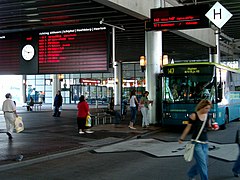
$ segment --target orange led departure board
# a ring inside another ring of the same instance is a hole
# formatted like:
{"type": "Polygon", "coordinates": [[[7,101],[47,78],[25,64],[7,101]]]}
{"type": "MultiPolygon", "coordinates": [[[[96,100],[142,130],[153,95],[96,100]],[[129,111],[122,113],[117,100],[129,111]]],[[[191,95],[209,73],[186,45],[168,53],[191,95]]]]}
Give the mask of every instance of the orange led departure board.
{"type": "Polygon", "coordinates": [[[205,15],[209,9],[209,5],[203,4],[205,5],[197,5],[185,6],[171,7],[165,8],[151,9],[151,15],[150,30],[172,30],[189,29],[202,28],[206,28],[210,27],[209,19],[205,16],[205,15]]]}

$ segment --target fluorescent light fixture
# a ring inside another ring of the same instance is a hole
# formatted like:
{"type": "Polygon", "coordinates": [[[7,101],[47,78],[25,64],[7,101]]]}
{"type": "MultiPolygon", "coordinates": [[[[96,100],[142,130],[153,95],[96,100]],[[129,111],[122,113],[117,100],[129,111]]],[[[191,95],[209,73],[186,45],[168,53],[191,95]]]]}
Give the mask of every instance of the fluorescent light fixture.
{"type": "Polygon", "coordinates": [[[31,20],[27,20],[27,22],[40,22],[42,20],[38,19],[29,19],[31,20]]]}
{"type": "Polygon", "coordinates": [[[26,16],[30,17],[34,16],[38,16],[40,14],[35,13],[37,14],[27,14],[26,16]]]}
{"type": "Polygon", "coordinates": [[[37,10],[37,8],[25,8],[24,10],[28,11],[37,10]]]}
{"type": "Polygon", "coordinates": [[[36,3],[36,1],[32,0],[34,1],[28,1],[22,2],[25,4],[29,4],[36,3]]]}

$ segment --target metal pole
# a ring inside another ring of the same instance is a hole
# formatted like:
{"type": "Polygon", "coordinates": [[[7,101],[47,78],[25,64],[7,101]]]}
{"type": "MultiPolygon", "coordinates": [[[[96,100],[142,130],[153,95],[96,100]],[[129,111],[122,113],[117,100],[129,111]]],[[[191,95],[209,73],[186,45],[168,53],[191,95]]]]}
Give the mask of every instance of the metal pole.
{"type": "Polygon", "coordinates": [[[115,28],[116,27],[112,26],[112,59],[113,63],[114,77],[114,93],[115,91],[114,98],[114,105],[117,105],[118,100],[117,96],[118,92],[117,84],[118,82],[116,76],[117,78],[117,66],[116,66],[117,64],[115,58],[115,28]]]}
{"type": "Polygon", "coordinates": [[[216,42],[217,54],[215,54],[214,62],[216,63],[220,63],[220,48],[219,37],[220,33],[219,30],[216,30],[215,33],[216,42]]]}
{"type": "MultiPolygon", "coordinates": [[[[114,105],[117,105],[122,102],[118,102],[121,101],[121,97],[119,98],[120,94],[121,95],[119,91],[121,91],[121,88],[118,87],[123,85],[119,83],[121,82],[120,79],[122,77],[119,77],[119,79],[117,79],[118,75],[117,68],[119,64],[119,63],[116,62],[115,57],[115,30],[116,28],[124,31],[125,29],[123,27],[119,27],[105,22],[104,21],[103,17],[102,20],[98,23],[103,24],[109,26],[113,27],[112,28],[112,57],[113,62],[114,76],[114,89],[115,93],[114,98],[114,105]]],[[[119,68],[118,68],[118,69],[122,70],[119,68]]]]}

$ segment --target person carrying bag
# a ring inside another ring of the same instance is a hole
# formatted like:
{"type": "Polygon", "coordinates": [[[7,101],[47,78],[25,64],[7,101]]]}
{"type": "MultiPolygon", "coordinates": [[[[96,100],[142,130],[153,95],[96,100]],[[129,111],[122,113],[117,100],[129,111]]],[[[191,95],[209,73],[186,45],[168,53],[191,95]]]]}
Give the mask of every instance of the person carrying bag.
{"type": "Polygon", "coordinates": [[[196,138],[197,139],[192,140],[186,144],[184,155],[184,159],[188,162],[192,161],[194,152],[195,144],[194,142],[198,142],[198,139],[201,134],[202,131],[206,123],[207,119],[206,119],[202,125],[200,130],[196,138]]]}
{"type": "MultiPolygon", "coordinates": [[[[179,143],[181,144],[184,140],[187,135],[190,131],[192,129],[192,139],[191,143],[195,145],[191,145],[194,150],[193,156],[195,160],[195,164],[191,167],[187,174],[190,180],[191,179],[192,179],[199,174],[201,178],[201,180],[208,180],[208,164],[207,166],[208,158],[208,136],[207,138],[208,123],[205,123],[209,120],[208,115],[208,114],[212,106],[212,102],[206,99],[202,99],[197,105],[195,109],[195,112],[190,115],[189,118],[189,122],[185,128],[181,136],[180,135],[179,143]]],[[[188,158],[189,161],[192,158],[188,158]]]]}

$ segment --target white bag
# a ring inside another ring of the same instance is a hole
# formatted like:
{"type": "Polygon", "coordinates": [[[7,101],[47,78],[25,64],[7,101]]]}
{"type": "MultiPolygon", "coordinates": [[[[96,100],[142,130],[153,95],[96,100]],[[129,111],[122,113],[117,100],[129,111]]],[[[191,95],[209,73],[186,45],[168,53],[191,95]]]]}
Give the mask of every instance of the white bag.
{"type": "Polygon", "coordinates": [[[16,133],[19,133],[23,131],[24,129],[24,125],[22,119],[23,118],[19,116],[17,117],[16,118],[15,123],[15,127],[16,133]]]}
{"type": "Polygon", "coordinates": [[[192,161],[194,152],[195,144],[192,144],[192,142],[188,142],[190,143],[187,143],[185,148],[184,157],[185,161],[189,162],[192,161]]]}
{"type": "Polygon", "coordinates": [[[62,106],[59,107],[59,112],[62,112],[62,106]]]}

